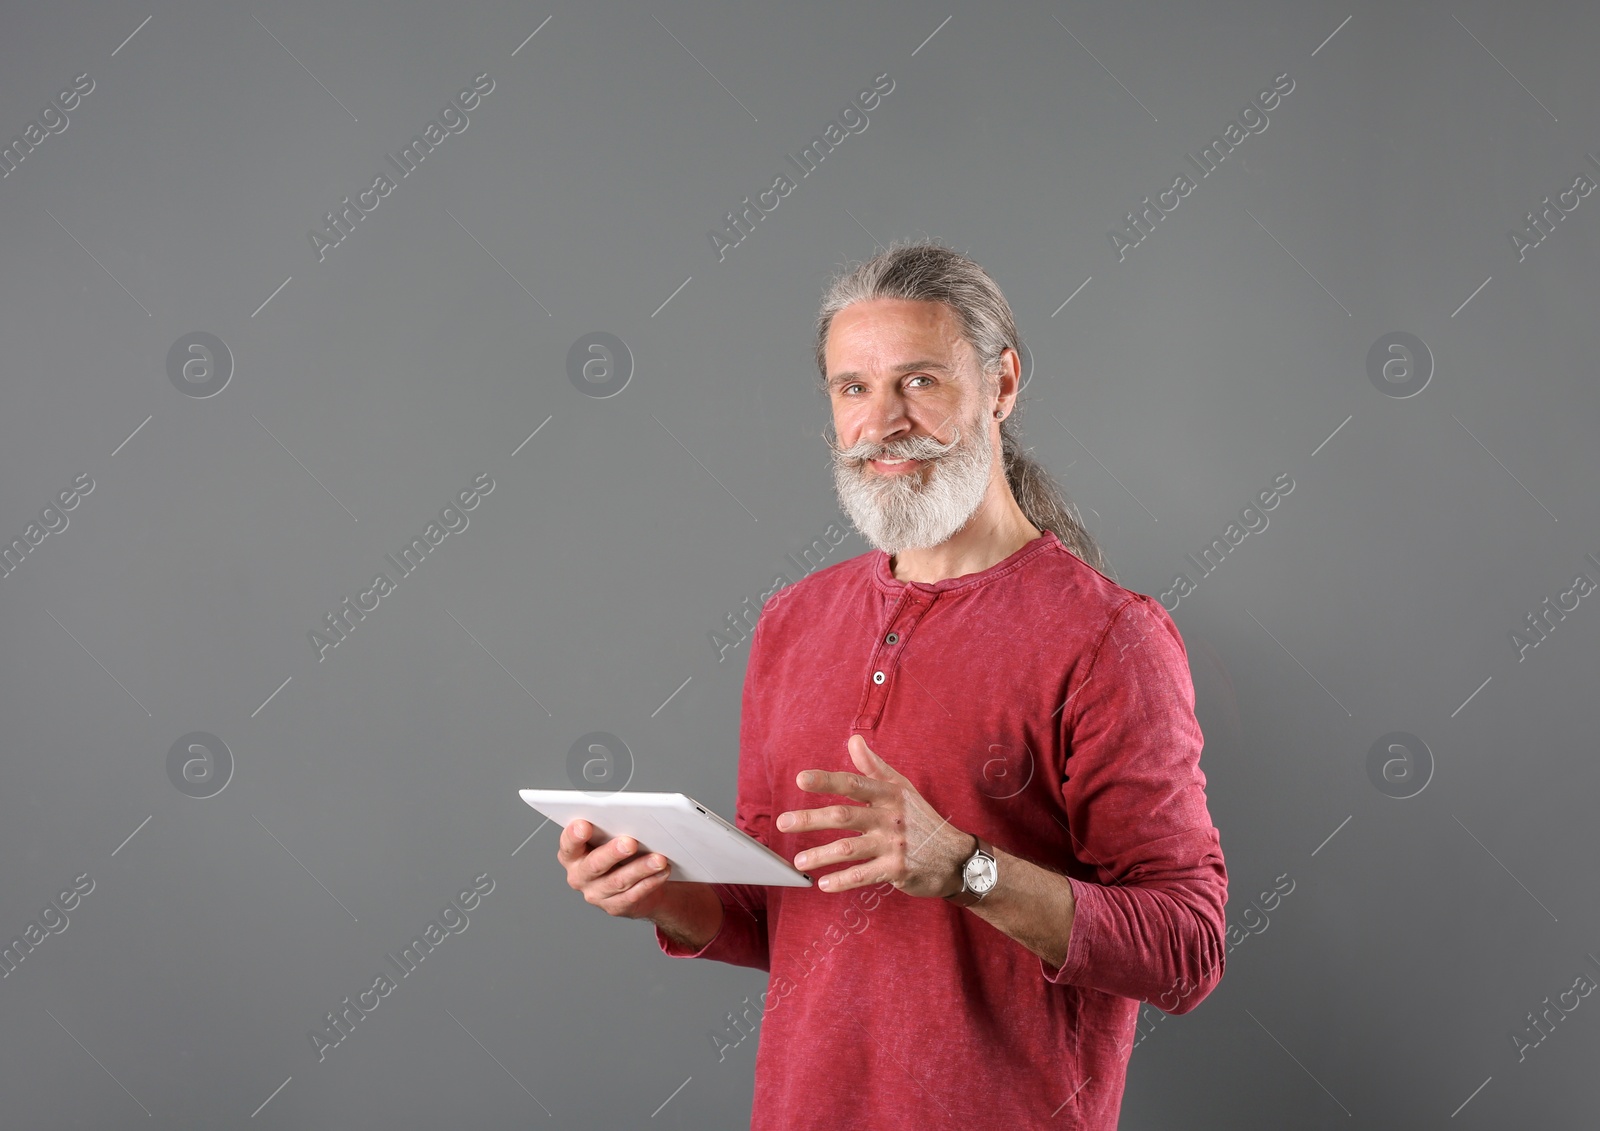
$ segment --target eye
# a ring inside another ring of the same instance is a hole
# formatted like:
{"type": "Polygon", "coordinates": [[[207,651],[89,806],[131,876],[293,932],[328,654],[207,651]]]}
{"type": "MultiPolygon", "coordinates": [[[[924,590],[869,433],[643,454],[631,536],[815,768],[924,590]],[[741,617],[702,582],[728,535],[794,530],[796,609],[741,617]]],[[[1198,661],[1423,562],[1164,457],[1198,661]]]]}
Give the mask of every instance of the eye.
{"type": "MultiPolygon", "coordinates": [[[[864,388],[865,386],[858,382],[853,382],[846,385],[839,386],[838,391],[840,395],[851,395],[852,390],[859,388],[864,388]]],[[[914,381],[921,381],[928,382],[930,385],[934,383],[933,378],[925,374],[914,374],[907,378],[907,382],[914,381]]]]}

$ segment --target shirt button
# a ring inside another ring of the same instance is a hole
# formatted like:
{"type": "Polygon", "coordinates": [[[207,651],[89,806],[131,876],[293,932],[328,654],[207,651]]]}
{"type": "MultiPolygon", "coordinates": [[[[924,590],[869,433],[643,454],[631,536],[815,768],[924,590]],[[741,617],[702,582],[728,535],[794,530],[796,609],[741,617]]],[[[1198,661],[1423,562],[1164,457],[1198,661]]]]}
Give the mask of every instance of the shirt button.
{"type": "Polygon", "coordinates": [[[885,638],[885,643],[892,645],[897,643],[899,638],[897,633],[893,632],[889,632],[885,638]]]}
{"type": "Polygon", "coordinates": [[[886,678],[885,673],[880,670],[873,673],[873,682],[880,685],[884,683],[886,678]]]}

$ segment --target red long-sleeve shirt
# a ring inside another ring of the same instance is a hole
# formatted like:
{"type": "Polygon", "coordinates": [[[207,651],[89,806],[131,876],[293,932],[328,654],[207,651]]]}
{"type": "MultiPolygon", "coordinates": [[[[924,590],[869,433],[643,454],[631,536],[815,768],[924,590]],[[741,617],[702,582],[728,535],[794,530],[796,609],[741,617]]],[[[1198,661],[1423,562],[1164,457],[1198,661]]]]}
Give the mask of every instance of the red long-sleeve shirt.
{"type": "MultiPolygon", "coordinates": [[[[931,583],[903,582],[893,577],[886,552],[876,550],[818,571],[774,595],[764,606],[752,639],[743,694],[735,824],[785,858],[854,833],[837,829],[784,834],[774,824],[777,814],[851,800],[800,791],[795,776],[805,769],[856,771],[845,743],[856,732],[957,828],[1068,878],[1076,904],[1066,957],[1055,969],[972,912],[939,899],[907,896],[888,883],[836,893],[807,888],[712,885],[724,905],[723,926],[701,950],[689,950],[656,933],[667,955],[706,958],[770,971],[763,1014],[742,1021],[759,1029],[751,1131],[923,1131],[980,1127],[1114,1129],[1141,999],[1171,1013],[1186,1013],[1211,991],[1224,972],[1226,868],[1206,804],[1192,682],[1181,636],[1161,604],[1109,581],[1046,532],[986,571],[931,583]]],[[[811,869],[814,877],[849,865],[811,869]]]]}

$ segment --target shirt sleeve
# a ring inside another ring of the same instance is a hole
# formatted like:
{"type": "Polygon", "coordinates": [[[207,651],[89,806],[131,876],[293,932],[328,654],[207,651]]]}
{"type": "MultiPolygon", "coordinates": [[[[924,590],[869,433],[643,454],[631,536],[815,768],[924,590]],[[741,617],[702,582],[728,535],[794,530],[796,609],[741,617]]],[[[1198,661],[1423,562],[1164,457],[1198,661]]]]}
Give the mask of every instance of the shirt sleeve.
{"type": "MultiPolygon", "coordinates": [[[[760,707],[764,688],[762,630],[769,618],[764,615],[757,619],[742,693],[735,826],[770,848],[772,813],[772,790],[763,751],[765,743],[764,719],[760,707]]],[[[656,939],[663,952],[672,957],[708,958],[730,964],[771,971],[767,918],[767,887],[759,885],[711,884],[723,906],[723,922],[716,935],[697,951],[673,941],[657,928],[656,939]]]]}
{"type": "Polygon", "coordinates": [[[1113,617],[1081,682],[1068,694],[1074,709],[1065,713],[1063,748],[1067,753],[1061,796],[1077,860],[1095,873],[1095,882],[1069,876],[1075,907],[1067,953],[1059,969],[1040,961],[1045,979],[1147,1001],[1171,1015],[1193,1010],[1220,980],[1225,966],[1227,875],[1218,830],[1211,824],[1199,762],[1204,739],[1194,713],[1194,692],[1185,648],[1175,623],[1159,602],[1137,593],[1113,617]]]}

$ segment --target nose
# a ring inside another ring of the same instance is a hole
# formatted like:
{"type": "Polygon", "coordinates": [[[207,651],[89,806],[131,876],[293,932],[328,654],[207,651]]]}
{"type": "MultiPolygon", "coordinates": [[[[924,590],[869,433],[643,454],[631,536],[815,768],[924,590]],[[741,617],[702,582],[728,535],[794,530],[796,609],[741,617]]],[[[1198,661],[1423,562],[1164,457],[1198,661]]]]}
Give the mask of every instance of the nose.
{"type": "Polygon", "coordinates": [[[905,410],[905,403],[897,388],[874,391],[857,404],[856,421],[858,428],[852,442],[866,441],[880,445],[904,438],[911,433],[911,421],[905,410]]]}

